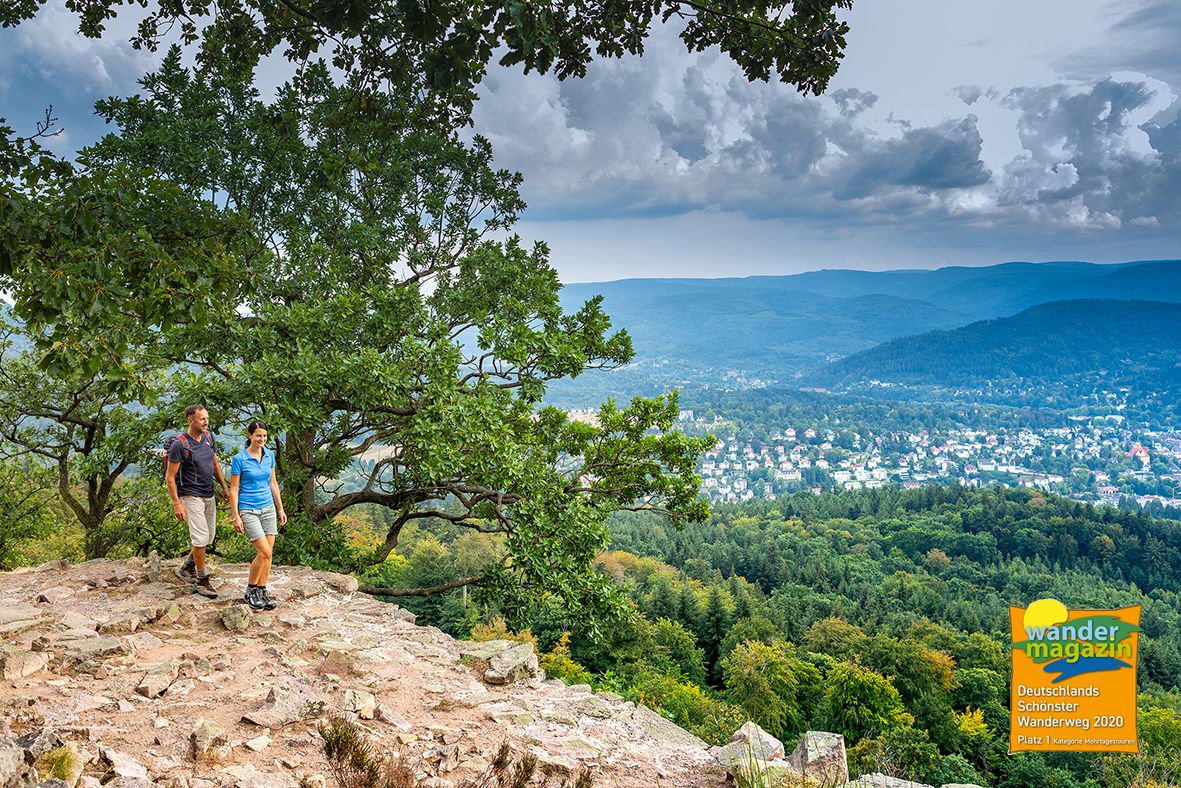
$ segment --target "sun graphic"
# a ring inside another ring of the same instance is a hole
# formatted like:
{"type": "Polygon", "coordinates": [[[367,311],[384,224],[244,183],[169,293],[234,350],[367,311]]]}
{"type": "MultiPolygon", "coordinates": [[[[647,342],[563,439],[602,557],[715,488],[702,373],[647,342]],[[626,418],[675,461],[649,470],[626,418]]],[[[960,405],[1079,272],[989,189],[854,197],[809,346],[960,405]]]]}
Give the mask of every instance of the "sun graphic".
{"type": "Polygon", "coordinates": [[[1053,599],[1042,599],[1031,603],[1024,613],[1023,622],[1023,627],[1048,627],[1066,622],[1068,618],[1067,608],[1060,601],[1053,599]]]}

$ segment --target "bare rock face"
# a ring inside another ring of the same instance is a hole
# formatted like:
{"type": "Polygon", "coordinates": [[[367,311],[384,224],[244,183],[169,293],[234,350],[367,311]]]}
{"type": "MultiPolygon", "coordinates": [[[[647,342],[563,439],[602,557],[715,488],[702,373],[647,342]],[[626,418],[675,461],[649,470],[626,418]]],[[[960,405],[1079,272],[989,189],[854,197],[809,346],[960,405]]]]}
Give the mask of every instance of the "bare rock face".
{"type": "Polygon", "coordinates": [[[848,772],[844,740],[843,736],[835,733],[809,731],[804,733],[788,760],[795,769],[806,777],[839,784],[848,781],[848,772]]]}
{"type": "Polygon", "coordinates": [[[243,719],[263,727],[278,728],[303,720],[317,717],[325,711],[327,705],[320,697],[294,679],[284,676],[278,684],[270,689],[265,702],[260,708],[243,715],[243,719]]]}
{"type": "MultiPolygon", "coordinates": [[[[207,600],[194,596],[175,574],[180,558],[162,560],[158,581],[153,560],[96,561],[77,566],[47,565],[43,572],[0,573],[0,674],[14,677],[0,682],[0,788],[329,788],[319,727],[329,714],[347,714],[378,753],[401,752],[420,787],[455,788],[489,769],[502,741],[519,757],[530,751],[564,780],[589,769],[598,785],[626,788],[672,785],[682,788],[716,788],[726,777],[702,741],[650,710],[612,694],[542,680],[533,647],[512,641],[463,643],[432,627],[417,627],[409,612],[355,591],[354,580],[302,568],[275,567],[270,584],[282,608],[274,618],[243,610],[249,622],[244,631],[223,627],[222,611],[239,600],[207,600]],[[63,769],[63,751],[72,749],[80,775],[63,769]]],[[[246,585],[248,565],[214,562],[219,584],[246,585]]]]}

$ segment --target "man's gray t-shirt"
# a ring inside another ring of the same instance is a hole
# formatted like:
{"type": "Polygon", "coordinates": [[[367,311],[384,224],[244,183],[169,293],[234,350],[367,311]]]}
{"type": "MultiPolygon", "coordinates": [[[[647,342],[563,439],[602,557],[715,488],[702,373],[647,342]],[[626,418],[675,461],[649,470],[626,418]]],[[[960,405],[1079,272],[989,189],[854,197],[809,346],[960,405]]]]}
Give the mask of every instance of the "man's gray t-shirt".
{"type": "Polygon", "coordinates": [[[186,434],[183,441],[179,438],[173,441],[169,449],[168,461],[180,463],[177,474],[177,490],[180,497],[192,496],[202,498],[210,498],[214,497],[213,467],[216,451],[212,435],[205,433],[199,441],[186,434]],[[185,454],[190,455],[186,461],[185,454]]]}

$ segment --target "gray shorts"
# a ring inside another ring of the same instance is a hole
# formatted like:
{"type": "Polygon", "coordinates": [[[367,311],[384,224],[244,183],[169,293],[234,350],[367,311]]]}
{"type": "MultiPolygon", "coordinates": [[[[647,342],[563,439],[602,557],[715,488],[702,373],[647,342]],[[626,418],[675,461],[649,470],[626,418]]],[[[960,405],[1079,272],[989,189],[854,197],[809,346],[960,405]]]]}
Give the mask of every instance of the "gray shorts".
{"type": "Polygon", "coordinates": [[[209,546],[213,543],[216,531],[216,504],[214,498],[203,498],[191,496],[185,496],[180,498],[186,514],[186,522],[190,535],[191,545],[200,548],[209,546]]]}
{"type": "Polygon", "coordinates": [[[273,505],[262,509],[250,510],[239,509],[239,513],[242,519],[245,533],[249,541],[253,542],[267,535],[277,536],[277,514],[276,509],[273,505]]]}

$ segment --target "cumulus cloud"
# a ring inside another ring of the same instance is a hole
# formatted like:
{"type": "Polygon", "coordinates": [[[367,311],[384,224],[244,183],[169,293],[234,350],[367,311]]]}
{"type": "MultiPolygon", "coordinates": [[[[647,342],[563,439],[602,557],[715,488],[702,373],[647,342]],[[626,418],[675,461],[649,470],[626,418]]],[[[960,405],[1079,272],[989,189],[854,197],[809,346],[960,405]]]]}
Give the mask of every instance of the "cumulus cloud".
{"type": "Polygon", "coordinates": [[[1150,123],[1177,99],[1167,83],[1139,74],[1011,88],[965,86],[952,90],[964,103],[964,114],[921,124],[890,113],[875,122],[865,112],[880,100],[874,93],[847,87],[820,98],[805,97],[780,84],[749,83],[722,57],[688,57],[669,30],[657,31],[644,58],[596,63],[587,79],[566,81],[498,72],[491,74],[476,112],[477,130],[492,137],[499,161],[524,172],[533,219],[631,217],[686,214],[699,210],[731,212],[758,219],[806,219],[838,226],[951,220],[971,226],[1073,231],[1157,226],[1177,218],[1176,198],[1181,174],[1181,132],[1176,122],[1161,127],[1150,123]],[[986,144],[976,111],[1011,117],[1017,128],[1008,132],[1020,150],[1000,161],[981,157],[986,144]]]}

